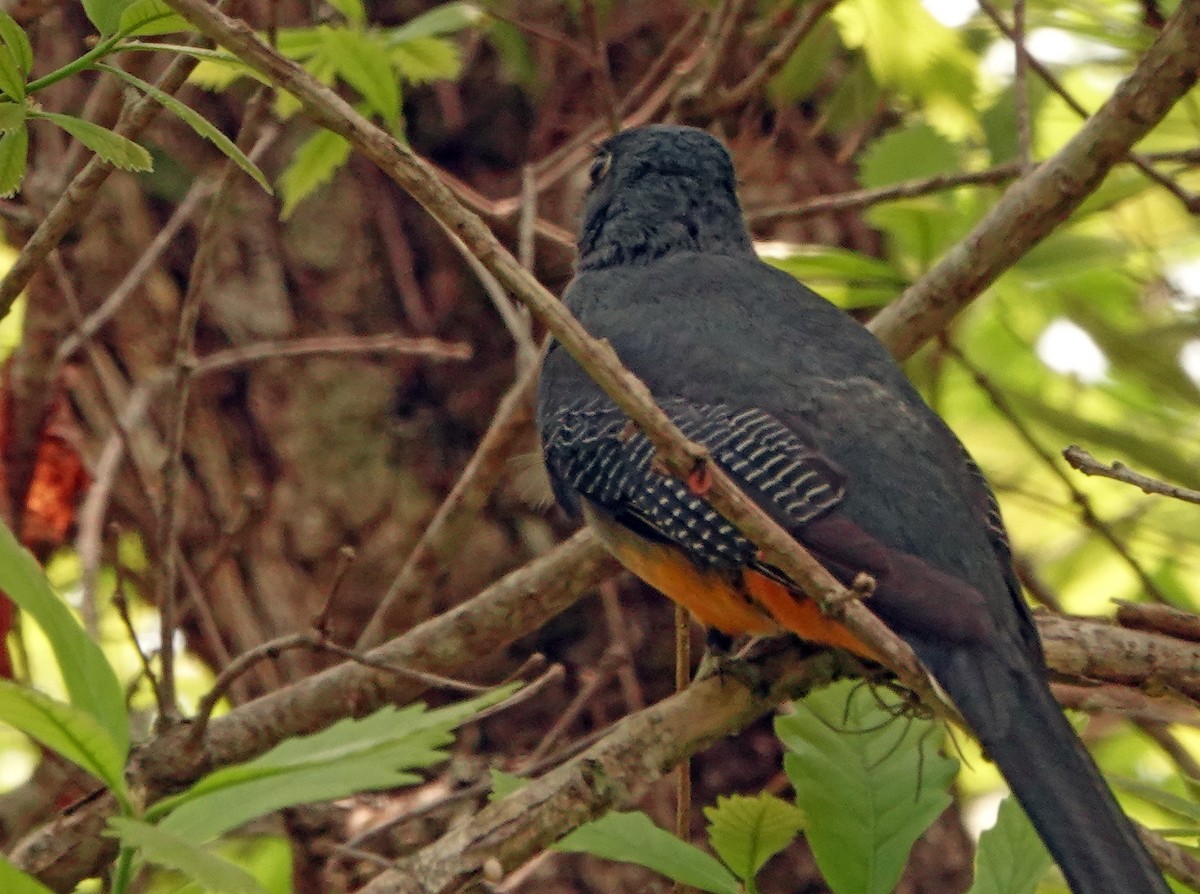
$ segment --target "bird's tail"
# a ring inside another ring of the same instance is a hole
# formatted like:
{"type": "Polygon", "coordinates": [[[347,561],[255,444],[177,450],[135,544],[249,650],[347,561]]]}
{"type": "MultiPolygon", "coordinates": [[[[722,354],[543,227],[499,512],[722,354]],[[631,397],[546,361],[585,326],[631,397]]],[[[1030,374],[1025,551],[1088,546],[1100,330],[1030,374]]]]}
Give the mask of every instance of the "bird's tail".
{"type": "Polygon", "coordinates": [[[1169,888],[1051,693],[1043,674],[1023,651],[1009,656],[993,651],[954,649],[923,657],[1000,770],[1076,894],[1168,894],[1169,888]]]}

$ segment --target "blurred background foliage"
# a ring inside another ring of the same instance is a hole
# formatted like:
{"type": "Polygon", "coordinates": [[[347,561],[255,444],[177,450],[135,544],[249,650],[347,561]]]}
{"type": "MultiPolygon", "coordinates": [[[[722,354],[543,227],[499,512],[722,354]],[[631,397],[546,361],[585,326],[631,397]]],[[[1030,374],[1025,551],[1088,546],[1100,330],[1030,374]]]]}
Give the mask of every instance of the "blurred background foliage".
{"type": "MultiPolygon", "coordinates": [[[[1200,488],[1200,230],[1194,193],[1200,193],[1200,94],[1193,90],[1138,148],[1174,185],[1169,190],[1129,164],[1121,165],[1071,219],[1018,263],[908,365],[909,373],[970,448],[998,493],[1023,573],[1067,612],[1111,614],[1114,601],[1158,598],[1189,611],[1200,610],[1200,512],[1196,507],[1068,470],[1058,453],[1069,444],[1187,487],[1200,488]]],[[[744,201],[763,255],[862,318],[898,295],[976,224],[1022,167],[1057,151],[1081,126],[1077,106],[1093,112],[1128,72],[1176,4],[1167,0],[1028,0],[1024,5],[1026,46],[1058,86],[1028,67],[1018,80],[1013,45],[988,14],[1013,22],[1013,3],[966,0],[842,0],[826,15],[761,91],[736,109],[696,122],[726,136],[742,174],[744,201]],[[870,201],[836,212],[788,211],[822,194],[901,187],[920,194],[870,201]],[[953,189],[915,182],[964,175],[953,189]]],[[[438,6],[415,31],[409,24],[432,4],[374,0],[284,4],[271,15],[283,50],[458,177],[490,195],[512,195],[522,164],[544,156],[598,114],[589,70],[564,44],[586,42],[579,4],[492,1],[438,6]]],[[[334,226],[323,205],[360,174],[343,142],[299,119],[286,96],[273,104],[287,139],[269,168],[293,227],[334,226]]],[[[611,0],[598,5],[618,90],[634,83],[699,3],[640,4],[611,0]]],[[[1097,722],[1090,731],[1105,770],[1189,796],[1189,780],[1139,732],[1125,724],[1097,722]]],[[[733,83],[771,50],[784,22],[809,5],[800,0],[762,0],[746,6],[740,35],[719,67],[733,83]]],[[[441,483],[483,426],[493,384],[466,410],[452,407],[454,383],[432,377],[421,386],[454,431],[439,452],[441,483]]],[[[109,606],[116,573],[106,566],[92,623],[130,688],[135,710],[152,706],[122,623],[109,606]]],[[[255,90],[245,70],[220,59],[205,61],[192,77],[206,113],[225,124],[255,90]]],[[[472,376],[512,371],[494,321],[453,311],[431,330],[472,340],[490,365],[473,367],[472,376]]],[[[189,160],[172,157],[173,138],[150,139],[160,169],[137,182],[161,204],[177,201],[190,181],[189,160]]],[[[38,759],[20,737],[0,726],[0,786],[16,786],[38,759]]],[[[53,664],[31,624],[14,651],[28,658],[19,671],[54,692],[53,664]]],[[[249,862],[271,891],[292,890],[279,867],[294,856],[274,837],[249,862]]],[[[584,181],[578,170],[540,208],[547,217],[571,231],[584,181]]],[[[211,657],[200,646],[187,657],[180,688],[188,708],[211,681],[211,657]]],[[[999,779],[967,744],[963,790],[986,801],[999,779]]],[[[48,569],[68,597],[80,593],[80,563],[68,544],[57,551],[48,569]]],[[[119,546],[127,572],[146,569],[148,533],[129,523],[119,546]]],[[[142,599],[131,610],[144,650],[154,651],[155,609],[142,599]]],[[[545,524],[543,511],[513,498],[502,504],[505,524],[545,524]]],[[[567,274],[561,245],[539,255],[539,275],[560,287],[567,274]]],[[[10,351],[21,331],[16,314],[5,319],[0,338],[10,351]]],[[[517,563],[529,537],[506,547],[505,561],[517,563]]],[[[660,669],[669,661],[669,647],[655,639],[664,656],[642,659],[660,669]]],[[[318,275],[308,270],[290,280],[298,291],[318,275]]],[[[1195,730],[1175,731],[1198,754],[1195,730]]],[[[1153,823],[1165,815],[1130,800],[1153,823]]],[[[566,881],[535,890],[584,890],[566,881]]],[[[355,258],[379,258],[370,244],[355,258]]],[[[159,879],[154,891],[179,887],[159,879]]]]}

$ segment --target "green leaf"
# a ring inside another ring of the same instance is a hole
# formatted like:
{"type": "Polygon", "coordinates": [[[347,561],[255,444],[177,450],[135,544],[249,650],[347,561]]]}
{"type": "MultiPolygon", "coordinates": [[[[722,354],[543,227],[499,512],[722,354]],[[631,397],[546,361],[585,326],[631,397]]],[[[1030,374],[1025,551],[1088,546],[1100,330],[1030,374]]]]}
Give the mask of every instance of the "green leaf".
{"type": "Polygon", "coordinates": [[[126,36],[148,36],[174,33],[192,30],[192,26],[188,21],[178,14],[163,0],[135,0],[122,13],[117,31],[126,36]]]}
{"type": "Polygon", "coordinates": [[[0,107],[0,132],[6,133],[23,127],[26,119],[26,106],[22,104],[6,102],[1,102],[0,107]]]}
{"type": "Polygon", "coordinates": [[[330,6],[331,6],[343,15],[347,20],[356,24],[361,25],[366,22],[366,12],[362,0],[328,0],[330,6]]]}
{"type": "Polygon", "coordinates": [[[804,245],[783,256],[763,256],[764,261],[792,275],[843,309],[870,306],[882,306],[897,297],[909,284],[908,279],[886,261],[845,249],[825,246],[804,245]]]}
{"type": "Polygon", "coordinates": [[[974,881],[968,894],[1033,894],[1038,882],[1046,873],[1052,862],[1050,856],[1040,838],[1015,798],[1009,796],[1001,804],[997,820],[994,826],[982,834],[976,851],[974,881]]]}
{"type": "Polygon", "coordinates": [[[450,2],[434,8],[412,19],[403,25],[391,31],[388,38],[389,44],[393,45],[421,38],[448,35],[479,23],[485,18],[485,12],[474,4],[462,2],[450,2]]]}
{"type": "Polygon", "coordinates": [[[842,0],[830,14],[847,46],[861,47],[872,74],[877,82],[887,87],[897,87],[920,99],[947,99],[959,110],[973,112],[977,67],[974,59],[962,44],[960,33],[938,23],[919,0],[842,0]]]}
{"type": "Polygon", "coordinates": [[[74,116],[41,111],[31,111],[29,117],[48,120],[69,133],[105,161],[117,168],[130,171],[149,171],[153,169],[153,163],[149,151],[131,140],[104,127],[74,116]]]}
{"type": "Polygon", "coordinates": [[[122,804],[128,808],[130,801],[123,777],[125,752],[97,720],[81,709],[58,701],[42,693],[18,685],[8,680],[0,680],[0,720],[24,733],[104,782],[122,804]]]}
{"type": "Polygon", "coordinates": [[[124,11],[135,0],[82,0],[83,7],[88,18],[97,29],[101,35],[107,37],[114,34],[118,31],[124,11]]]}
{"type": "Polygon", "coordinates": [[[0,11],[0,37],[9,50],[18,69],[23,76],[28,76],[33,67],[33,55],[29,38],[21,26],[8,13],[0,11]]]}
{"type": "Polygon", "coordinates": [[[123,70],[103,64],[97,67],[110,72],[135,86],[150,96],[186,123],[200,136],[208,140],[252,178],[269,194],[274,192],[262,171],[245,154],[237,145],[202,115],[181,101],[151,84],[123,70]]]}
{"type": "Polygon", "coordinates": [[[1156,806],[1181,818],[1200,823],[1200,805],[1189,799],[1130,778],[1119,776],[1109,776],[1110,781],[1117,787],[1141,798],[1156,806]]]}
{"type": "Polygon", "coordinates": [[[961,167],[958,149],[951,141],[927,124],[919,123],[912,126],[891,131],[873,142],[860,156],[860,180],[864,187],[873,189],[912,179],[924,178],[956,171],[961,167]]]}
{"type": "Polygon", "coordinates": [[[24,101],[26,94],[26,85],[25,74],[21,71],[16,58],[6,45],[0,52],[0,91],[12,100],[19,103],[24,101]]]}
{"type": "Polygon", "coordinates": [[[493,768],[490,768],[490,774],[492,783],[491,790],[488,797],[490,802],[498,801],[528,784],[528,779],[493,768]]]}
{"type": "MultiPolygon", "coordinates": [[[[86,634],[68,607],[54,591],[34,557],[19,544],[6,526],[0,524],[0,587],[23,611],[36,620],[49,641],[73,706],[89,714],[105,729],[117,748],[122,764],[129,748],[129,729],[123,689],[101,650],[86,634]]],[[[22,129],[0,137],[0,187],[5,183],[4,145],[9,140],[26,132],[22,129]]]]}
{"type": "Polygon", "coordinates": [[[715,806],[705,808],[704,812],[709,822],[708,831],[710,843],[727,866],[744,881],[751,882],[766,861],[791,843],[804,824],[803,813],[797,808],[766,791],[755,796],[738,795],[719,797],[715,806]]]}
{"type": "Polygon", "coordinates": [[[675,881],[715,894],[739,894],[741,889],[735,877],[712,856],[655,825],[645,813],[639,812],[613,812],[581,826],[552,847],[559,852],[587,853],[600,858],[645,866],[675,881]]]}
{"type": "Polygon", "coordinates": [[[394,130],[399,120],[400,106],[400,93],[398,80],[383,42],[377,35],[352,29],[323,26],[318,30],[326,44],[326,53],[335,63],[338,76],[360,93],[370,108],[380,115],[389,129],[394,130]]]}
{"type": "Polygon", "coordinates": [[[886,693],[872,693],[852,680],[820,690],[795,705],[795,713],[777,718],[776,731],[790,753],[785,755],[785,768],[796,792],[797,804],[807,817],[813,817],[806,834],[821,872],[836,894],[890,894],[900,876],[912,844],[951,801],[947,788],[957,769],[957,761],[935,753],[923,753],[922,743],[930,738],[931,725],[928,721],[900,718],[879,706],[886,693]]]}
{"type": "Polygon", "coordinates": [[[216,92],[222,91],[242,77],[256,77],[257,73],[236,59],[230,58],[226,60],[210,59],[201,60],[188,75],[188,81],[203,89],[216,92]]]}
{"type": "Polygon", "coordinates": [[[264,889],[254,877],[237,865],[170,831],[133,818],[114,817],[109,819],[110,830],[107,834],[120,839],[124,845],[136,848],[143,859],[163,867],[183,873],[206,890],[230,894],[264,894],[264,889]]]}
{"type": "Polygon", "coordinates": [[[453,80],[460,76],[462,69],[462,58],[458,46],[450,41],[434,37],[411,40],[391,48],[389,55],[390,62],[410,84],[421,84],[439,80],[453,80]]]}
{"type": "Polygon", "coordinates": [[[344,720],[315,735],[289,739],[252,761],[213,772],[182,793],[159,802],[147,810],[146,819],[155,820],[165,816],[160,826],[193,842],[205,842],[256,817],[300,803],[337,799],[357,792],[410,785],[422,778],[409,770],[427,767],[447,759],[444,747],[454,739],[450,730],[514,692],[515,686],[506,686],[477,698],[432,711],[419,704],[400,709],[388,707],[365,718],[344,720]]]}
{"type": "Polygon", "coordinates": [[[52,894],[51,890],[31,876],[17,868],[2,855],[0,855],[0,889],[9,894],[52,894]]]}
{"type": "Polygon", "coordinates": [[[296,149],[291,161],[281,174],[278,183],[282,199],[281,218],[287,220],[301,201],[332,179],[334,175],[348,160],[351,150],[350,142],[329,130],[322,129],[310,137],[296,149]]]}

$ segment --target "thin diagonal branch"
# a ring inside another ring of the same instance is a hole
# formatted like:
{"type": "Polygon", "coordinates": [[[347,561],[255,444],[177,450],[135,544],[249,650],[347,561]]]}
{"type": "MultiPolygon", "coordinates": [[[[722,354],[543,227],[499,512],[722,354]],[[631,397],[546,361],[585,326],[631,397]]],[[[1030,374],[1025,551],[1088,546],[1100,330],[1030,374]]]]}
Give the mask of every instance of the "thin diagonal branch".
{"type": "Polygon", "coordinates": [[[1010,187],[988,214],[920,280],[872,320],[872,331],[900,357],[908,356],[1065,219],[1096,189],[1105,176],[1196,82],[1195,48],[1200,45],[1200,0],[1183,0],[1155,41],[1115,92],[1060,151],[1010,187]]]}
{"type": "Polygon", "coordinates": [[[1105,477],[1139,487],[1144,493],[1162,495],[1192,503],[1200,504],[1200,491],[1156,479],[1135,471],[1119,461],[1106,466],[1085,450],[1077,446],[1072,445],[1063,450],[1063,456],[1072,467],[1086,475],[1105,477]]]}

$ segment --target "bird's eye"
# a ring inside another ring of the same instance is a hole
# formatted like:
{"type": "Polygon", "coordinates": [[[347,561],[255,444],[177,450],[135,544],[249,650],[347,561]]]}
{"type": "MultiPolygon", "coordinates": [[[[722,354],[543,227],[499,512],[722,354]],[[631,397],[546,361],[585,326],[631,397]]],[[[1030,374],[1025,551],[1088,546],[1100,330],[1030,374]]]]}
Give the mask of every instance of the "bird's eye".
{"type": "Polygon", "coordinates": [[[592,163],[589,173],[590,181],[594,185],[608,173],[611,167],[612,161],[612,154],[607,152],[602,152],[596,156],[592,163]]]}

